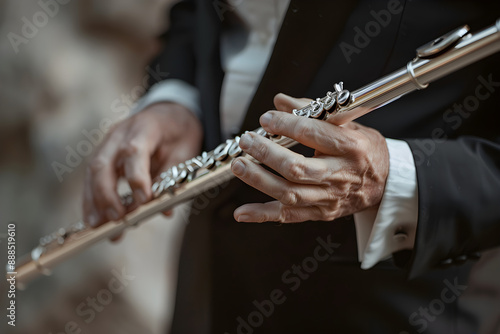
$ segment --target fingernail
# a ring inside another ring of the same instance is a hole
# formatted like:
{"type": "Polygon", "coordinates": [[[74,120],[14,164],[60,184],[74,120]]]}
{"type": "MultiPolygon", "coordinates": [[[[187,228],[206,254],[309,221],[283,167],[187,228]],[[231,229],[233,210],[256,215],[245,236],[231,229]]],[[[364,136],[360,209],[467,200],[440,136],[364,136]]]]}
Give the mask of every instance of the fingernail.
{"type": "Polygon", "coordinates": [[[91,214],[87,217],[87,221],[89,225],[93,227],[97,226],[98,220],[99,222],[99,217],[95,214],[91,214]]]}
{"type": "Polygon", "coordinates": [[[260,124],[265,127],[268,126],[272,118],[272,114],[269,112],[265,112],[260,118],[260,124]]]}
{"type": "Polygon", "coordinates": [[[119,216],[115,209],[111,208],[107,208],[106,210],[106,214],[108,219],[113,221],[117,221],[119,218],[119,216]]]}
{"type": "Polygon", "coordinates": [[[241,215],[237,217],[237,221],[240,222],[249,222],[250,220],[250,216],[246,215],[241,215]]]}
{"type": "Polygon", "coordinates": [[[135,190],[134,193],[136,201],[138,204],[142,204],[146,202],[147,201],[147,197],[143,190],[139,189],[137,190],[135,190]]]}
{"type": "Polygon", "coordinates": [[[244,172],[246,167],[244,163],[240,160],[236,160],[233,164],[232,166],[232,170],[235,175],[242,175],[244,172]]]}
{"type": "Polygon", "coordinates": [[[250,134],[245,134],[241,136],[239,143],[240,148],[244,149],[243,150],[247,149],[251,147],[253,142],[253,139],[250,134]]]}

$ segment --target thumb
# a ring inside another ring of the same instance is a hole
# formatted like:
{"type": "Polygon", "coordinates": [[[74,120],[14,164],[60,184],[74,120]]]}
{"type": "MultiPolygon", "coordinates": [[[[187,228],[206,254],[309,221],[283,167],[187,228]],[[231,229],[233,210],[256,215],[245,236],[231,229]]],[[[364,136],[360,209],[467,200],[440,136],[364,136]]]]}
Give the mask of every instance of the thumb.
{"type": "Polygon", "coordinates": [[[286,112],[291,113],[293,109],[299,109],[305,106],[312,101],[311,99],[303,98],[295,98],[282,93],[280,93],[275,96],[274,100],[274,104],[277,110],[286,112]]]}

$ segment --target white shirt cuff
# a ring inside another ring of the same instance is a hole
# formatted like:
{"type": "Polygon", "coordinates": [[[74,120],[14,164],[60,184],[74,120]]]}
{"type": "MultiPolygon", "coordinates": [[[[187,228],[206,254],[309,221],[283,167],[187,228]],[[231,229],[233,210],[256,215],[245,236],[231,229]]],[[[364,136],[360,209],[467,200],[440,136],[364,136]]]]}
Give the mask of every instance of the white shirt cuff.
{"type": "Polygon", "coordinates": [[[181,80],[175,79],[167,79],[152,86],[148,93],[142,97],[132,109],[132,114],[134,114],[153,104],[163,102],[171,102],[179,104],[190,110],[199,118],[201,117],[200,98],[198,89],[181,80]]]}
{"type": "Polygon", "coordinates": [[[355,225],[357,234],[358,254],[362,269],[369,269],[382,260],[389,258],[393,253],[405,249],[412,249],[414,245],[417,227],[418,215],[418,190],[416,172],[412,153],[407,143],[399,140],[386,139],[390,160],[389,172],[382,200],[378,208],[373,208],[354,214],[355,225]]]}

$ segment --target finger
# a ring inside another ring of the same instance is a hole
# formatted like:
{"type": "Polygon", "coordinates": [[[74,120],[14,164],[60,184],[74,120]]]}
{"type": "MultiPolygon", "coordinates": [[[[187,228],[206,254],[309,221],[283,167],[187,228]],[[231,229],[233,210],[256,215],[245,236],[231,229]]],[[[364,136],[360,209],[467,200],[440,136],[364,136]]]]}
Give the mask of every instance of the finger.
{"type": "Polygon", "coordinates": [[[333,171],[338,170],[341,166],[336,166],[334,161],[330,161],[328,168],[324,161],[320,159],[306,158],[266,138],[254,133],[247,133],[242,135],[239,144],[245,153],[249,154],[256,159],[279,173],[288,180],[293,182],[307,184],[323,184],[325,178],[333,171]]]}
{"type": "Polygon", "coordinates": [[[311,220],[333,220],[333,218],[329,219],[324,219],[320,209],[316,206],[300,207],[287,206],[277,201],[273,201],[271,202],[246,204],[236,209],[234,215],[235,220],[239,222],[248,222],[261,223],[270,221],[274,222],[289,223],[303,222],[311,220]]]}
{"type": "Polygon", "coordinates": [[[141,144],[136,141],[131,143],[122,151],[123,161],[123,165],[125,177],[131,188],[135,203],[139,205],[148,201],[152,197],[151,188],[151,183],[150,166],[151,154],[145,143],[141,144]]]}
{"type": "Polygon", "coordinates": [[[154,155],[152,162],[151,169],[151,173],[154,179],[162,173],[166,171],[171,167],[192,158],[198,154],[201,148],[199,144],[193,144],[193,142],[196,142],[195,138],[188,138],[178,141],[171,145],[163,145],[159,146],[154,155]]]}
{"type": "Polygon", "coordinates": [[[351,150],[355,144],[355,139],[360,136],[351,128],[340,127],[329,123],[303,117],[298,117],[292,114],[276,111],[269,111],[261,116],[260,121],[263,128],[268,132],[278,135],[283,135],[299,142],[304,145],[319,151],[325,154],[337,156],[345,154],[351,150]]]}
{"type": "Polygon", "coordinates": [[[151,159],[150,166],[150,173],[153,180],[160,176],[159,175],[167,170],[169,165],[169,158],[175,149],[175,145],[160,145],[154,153],[151,159]]]}
{"type": "Polygon", "coordinates": [[[259,165],[245,158],[237,158],[232,165],[232,170],[234,174],[244,182],[262,192],[278,200],[282,203],[289,206],[301,205],[322,204],[327,202],[329,197],[326,188],[308,185],[296,184],[282,178],[266,170],[259,165]]]}
{"type": "Polygon", "coordinates": [[[121,241],[123,239],[124,233],[122,232],[123,233],[119,233],[119,234],[109,238],[110,241],[115,243],[121,241]]]}
{"type": "Polygon", "coordinates": [[[278,93],[274,98],[274,104],[277,110],[282,111],[289,113],[290,113],[295,109],[299,109],[305,106],[310,103],[311,99],[303,98],[295,98],[282,93],[278,93]]]}
{"type": "Polygon", "coordinates": [[[83,217],[84,221],[92,227],[97,226],[99,219],[100,219],[95,207],[92,193],[92,189],[91,184],[92,186],[91,173],[90,168],[87,167],[85,180],[84,185],[83,208],[83,217]]]}
{"type": "Polygon", "coordinates": [[[173,213],[173,211],[171,210],[167,211],[163,211],[162,214],[167,217],[171,217],[173,213]]]}
{"type": "Polygon", "coordinates": [[[94,202],[99,218],[97,225],[110,221],[118,221],[125,213],[125,209],[121,202],[117,192],[117,181],[118,177],[114,168],[110,166],[102,166],[99,170],[95,170],[92,182],[92,190],[94,198],[94,202]]]}
{"type": "Polygon", "coordinates": [[[349,122],[339,126],[341,127],[353,130],[358,130],[362,128],[364,128],[365,127],[359,124],[360,123],[353,122],[349,122]]]}
{"type": "Polygon", "coordinates": [[[90,190],[92,194],[95,212],[98,216],[97,226],[98,225],[110,220],[119,220],[125,213],[125,209],[121,203],[117,190],[117,186],[118,176],[116,170],[116,148],[115,139],[107,142],[96,155],[89,166],[92,176],[90,180],[90,190]]]}

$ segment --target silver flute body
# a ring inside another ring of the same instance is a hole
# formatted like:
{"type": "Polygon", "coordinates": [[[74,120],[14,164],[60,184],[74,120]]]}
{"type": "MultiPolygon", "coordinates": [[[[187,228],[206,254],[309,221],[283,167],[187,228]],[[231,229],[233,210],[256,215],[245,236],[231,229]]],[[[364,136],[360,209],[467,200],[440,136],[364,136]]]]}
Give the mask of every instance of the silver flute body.
{"type": "MultiPolygon", "coordinates": [[[[236,157],[245,155],[239,147],[239,137],[226,141],[210,152],[205,152],[162,173],[152,186],[153,200],[136,208],[119,221],[112,221],[95,228],[88,227],[81,221],[66,228],[62,228],[48,236],[41,238],[40,243],[25,260],[15,266],[17,288],[23,288],[29,281],[42,274],[48,275],[57,264],[77,254],[99,241],[116,235],[157,213],[170,209],[181,203],[188,201],[205,191],[222,185],[233,177],[230,167],[232,162],[236,157]]],[[[417,56],[403,67],[357,90],[351,92],[344,88],[342,82],[334,85],[335,90],[293,112],[297,116],[321,119],[337,125],[344,124],[393,101],[406,94],[416,90],[424,89],[432,82],[486,57],[500,51],[500,18],[492,25],[472,35],[466,25],[436,39],[417,49],[417,56]]],[[[272,135],[259,128],[255,132],[268,138],[285,147],[290,147],[298,143],[289,138],[272,135]]],[[[132,194],[122,196],[122,202],[127,206],[133,204],[132,194]]]]}

